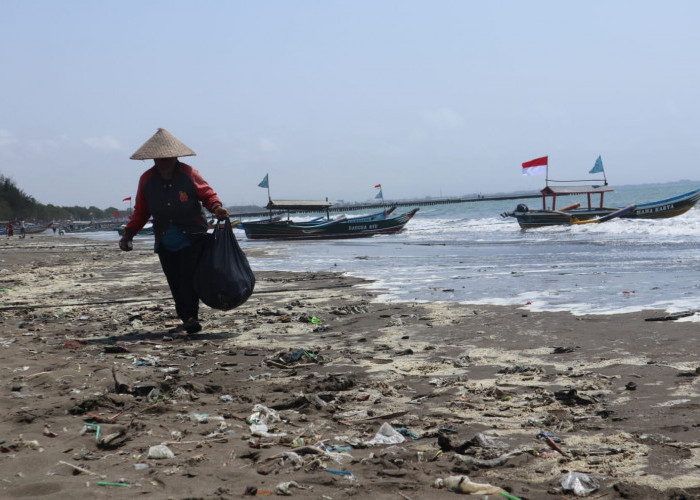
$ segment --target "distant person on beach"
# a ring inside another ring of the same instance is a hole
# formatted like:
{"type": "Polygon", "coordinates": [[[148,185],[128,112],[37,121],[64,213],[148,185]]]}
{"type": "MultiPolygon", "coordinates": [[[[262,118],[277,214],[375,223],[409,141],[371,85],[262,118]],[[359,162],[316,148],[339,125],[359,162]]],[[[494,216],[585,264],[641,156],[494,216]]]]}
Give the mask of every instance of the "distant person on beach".
{"type": "Polygon", "coordinates": [[[183,323],[170,333],[198,333],[202,328],[198,318],[199,298],[194,289],[193,282],[195,268],[207,230],[207,221],[202,209],[202,205],[220,220],[229,219],[229,214],[214,191],[195,168],[179,161],[178,157],[196,155],[193,151],[164,129],[160,129],[130,157],[137,160],[154,159],[154,166],[141,175],[135,200],[134,211],[127,224],[118,246],[125,251],[131,251],[133,238],[152,216],[155,241],[154,251],[158,256],[174,300],[176,312],[183,323]]]}
{"type": "Polygon", "coordinates": [[[14,234],[14,227],[12,221],[10,221],[12,220],[8,221],[7,227],[6,234],[8,238],[13,236],[14,234]]]}
{"type": "Polygon", "coordinates": [[[26,236],[26,225],[24,219],[22,219],[20,223],[20,234],[19,238],[23,240],[26,236]]]}

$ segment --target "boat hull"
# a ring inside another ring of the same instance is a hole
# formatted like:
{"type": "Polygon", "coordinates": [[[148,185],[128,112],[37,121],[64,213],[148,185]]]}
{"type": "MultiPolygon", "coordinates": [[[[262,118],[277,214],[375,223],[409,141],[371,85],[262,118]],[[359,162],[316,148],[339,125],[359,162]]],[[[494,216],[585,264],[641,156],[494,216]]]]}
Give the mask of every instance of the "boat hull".
{"type": "MultiPolygon", "coordinates": [[[[25,234],[40,234],[44,232],[52,227],[53,223],[50,223],[47,225],[38,226],[34,225],[30,225],[25,228],[25,234]]],[[[21,228],[17,227],[14,227],[13,230],[14,235],[21,236],[21,228]]],[[[5,235],[7,232],[7,228],[3,226],[0,230],[0,235],[5,235]]]]}
{"type": "Polygon", "coordinates": [[[418,210],[417,208],[409,212],[393,217],[380,218],[375,215],[371,216],[335,220],[312,223],[295,223],[291,221],[284,221],[265,223],[259,221],[238,224],[245,232],[247,239],[337,239],[371,237],[380,234],[391,234],[401,231],[418,210]]]}
{"type": "MultiPolygon", "coordinates": [[[[518,210],[502,215],[515,217],[521,228],[525,229],[561,225],[571,225],[579,221],[591,220],[605,217],[621,209],[619,208],[602,207],[602,208],[563,210],[518,210]]],[[[649,203],[638,204],[634,209],[618,217],[624,219],[658,219],[675,217],[684,214],[700,201],[700,189],[674,197],[649,203]]]]}
{"type": "Polygon", "coordinates": [[[29,226],[25,229],[25,233],[28,234],[38,234],[42,233],[46,231],[52,227],[53,223],[48,223],[50,224],[39,226],[29,226]]]}

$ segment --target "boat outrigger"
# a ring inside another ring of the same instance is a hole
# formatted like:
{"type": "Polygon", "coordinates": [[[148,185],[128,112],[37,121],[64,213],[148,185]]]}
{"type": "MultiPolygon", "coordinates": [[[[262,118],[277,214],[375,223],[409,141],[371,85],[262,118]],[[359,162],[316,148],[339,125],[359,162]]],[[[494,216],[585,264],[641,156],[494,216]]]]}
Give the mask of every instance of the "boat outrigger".
{"type": "MultiPolygon", "coordinates": [[[[518,204],[514,211],[501,213],[502,217],[515,217],[521,228],[525,229],[558,225],[569,225],[595,223],[600,223],[617,218],[642,219],[653,219],[674,217],[685,213],[700,201],[700,189],[693,190],[674,197],[652,202],[631,205],[623,207],[607,207],[604,203],[604,195],[615,190],[609,187],[605,178],[603,184],[570,186],[562,185],[549,185],[549,178],[545,188],[541,189],[542,201],[542,209],[531,209],[524,203],[518,204]],[[570,195],[585,195],[586,203],[582,207],[580,201],[557,209],[557,197],[570,195]]],[[[589,173],[602,172],[602,163],[599,158],[594,169],[589,173]]],[[[557,182],[581,182],[579,181],[553,181],[557,182]]]]}

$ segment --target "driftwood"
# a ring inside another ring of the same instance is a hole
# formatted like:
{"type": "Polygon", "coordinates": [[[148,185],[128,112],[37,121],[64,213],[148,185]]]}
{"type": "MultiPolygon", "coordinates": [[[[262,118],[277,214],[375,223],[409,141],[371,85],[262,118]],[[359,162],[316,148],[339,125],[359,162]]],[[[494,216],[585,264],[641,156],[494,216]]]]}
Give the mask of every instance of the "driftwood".
{"type": "Polygon", "coordinates": [[[129,393],[134,392],[127,380],[123,376],[123,375],[118,372],[113,365],[112,372],[113,378],[115,382],[115,390],[118,394],[125,393],[129,393]]]}

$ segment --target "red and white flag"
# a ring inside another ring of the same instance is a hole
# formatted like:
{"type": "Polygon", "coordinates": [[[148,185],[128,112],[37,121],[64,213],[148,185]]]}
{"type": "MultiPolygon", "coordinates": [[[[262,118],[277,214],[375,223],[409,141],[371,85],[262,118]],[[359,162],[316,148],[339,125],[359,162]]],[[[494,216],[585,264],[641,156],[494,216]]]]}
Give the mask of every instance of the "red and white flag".
{"type": "Polygon", "coordinates": [[[132,197],[130,196],[125,198],[121,201],[131,201],[132,199],[132,197]]]}
{"type": "Polygon", "coordinates": [[[381,184],[378,184],[373,187],[377,188],[381,188],[381,184]]]}
{"type": "Polygon", "coordinates": [[[534,159],[524,163],[522,163],[522,175],[531,175],[546,174],[548,162],[548,155],[543,157],[534,159]]]}

